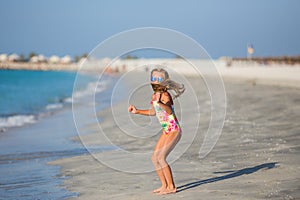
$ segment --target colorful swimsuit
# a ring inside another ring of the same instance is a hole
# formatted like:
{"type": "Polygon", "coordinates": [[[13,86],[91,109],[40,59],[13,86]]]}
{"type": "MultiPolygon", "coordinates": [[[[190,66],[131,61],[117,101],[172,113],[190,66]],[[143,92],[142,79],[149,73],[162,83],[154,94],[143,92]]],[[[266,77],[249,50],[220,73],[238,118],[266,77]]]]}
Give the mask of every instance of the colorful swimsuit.
{"type": "Polygon", "coordinates": [[[174,108],[172,104],[172,114],[168,114],[159,104],[157,101],[152,101],[152,103],[156,112],[156,115],[158,119],[162,126],[163,130],[164,133],[167,134],[171,132],[172,131],[181,131],[179,123],[175,115],[174,108]]]}

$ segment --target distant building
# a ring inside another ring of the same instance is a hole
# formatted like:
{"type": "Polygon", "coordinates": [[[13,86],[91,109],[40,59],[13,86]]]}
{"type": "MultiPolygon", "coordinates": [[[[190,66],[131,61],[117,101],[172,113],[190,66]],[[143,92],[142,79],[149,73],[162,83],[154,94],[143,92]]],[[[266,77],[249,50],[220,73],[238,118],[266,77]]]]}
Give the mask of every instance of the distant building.
{"type": "Polygon", "coordinates": [[[29,62],[34,63],[38,63],[39,61],[39,60],[38,56],[32,56],[29,61],[29,62]]]}
{"type": "Polygon", "coordinates": [[[70,64],[72,62],[72,58],[68,55],[67,55],[63,57],[62,57],[60,61],[61,63],[66,64],[70,64]]]}
{"type": "Polygon", "coordinates": [[[38,58],[39,62],[47,62],[47,58],[43,55],[41,53],[39,56],[38,54],[38,58]]]}
{"type": "Polygon", "coordinates": [[[16,54],[12,54],[8,56],[8,61],[13,62],[19,61],[20,60],[20,56],[16,54]]]}
{"type": "Polygon", "coordinates": [[[55,64],[60,62],[60,58],[58,56],[54,55],[50,57],[48,61],[50,63],[55,63],[55,64]]]}
{"type": "Polygon", "coordinates": [[[29,61],[29,62],[34,63],[42,63],[47,62],[47,61],[46,57],[42,55],[37,55],[39,56],[32,56],[29,61]]]}
{"type": "Polygon", "coordinates": [[[7,54],[0,54],[0,62],[4,62],[8,61],[8,57],[7,54]]]}

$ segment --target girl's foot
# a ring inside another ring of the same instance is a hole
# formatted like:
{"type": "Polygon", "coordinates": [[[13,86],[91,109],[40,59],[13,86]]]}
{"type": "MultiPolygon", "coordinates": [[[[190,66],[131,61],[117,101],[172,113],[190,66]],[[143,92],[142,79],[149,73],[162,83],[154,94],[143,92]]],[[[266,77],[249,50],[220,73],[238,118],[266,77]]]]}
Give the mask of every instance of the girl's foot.
{"type": "Polygon", "coordinates": [[[162,195],[174,193],[178,192],[177,191],[177,189],[175,188],[167,188],[165,189],[160,191],[159,194],[162,195]]]}
{"type": "Polygon", "coordinates": [[[152,191],[154,192],[152,193],[159,193],[167,188],[164,187],[161,187],[152,191]]]}

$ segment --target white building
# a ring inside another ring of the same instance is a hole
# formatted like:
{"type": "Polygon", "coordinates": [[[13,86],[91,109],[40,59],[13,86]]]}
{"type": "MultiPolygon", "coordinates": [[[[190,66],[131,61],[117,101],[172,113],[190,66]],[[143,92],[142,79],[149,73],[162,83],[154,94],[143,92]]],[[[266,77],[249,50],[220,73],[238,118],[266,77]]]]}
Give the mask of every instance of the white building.
{"type": "Polygon", "coordinates": [[[50,63],[59,63],[60,62],[60,58],[58,56],[54,55],[50,57],[48,61],[50,63]]]}
{"type": "Polygon", "coordinates": [[[8,61],[12,62],[19,61],[20,60],[20,56],[14,53],[14,54],[9,55],[8,57],[8,61]]]}
{"type": "Polygon", "coordinates": [[[47,60],[45,56],[41,54],[37,56],[33,56],[30,58],[30,62],[32,63],[36,63],[47,62],[47,60]]]}
{"type": "Polygon", "coordinates": [[[47,62],[47,58],[43,55],[41,53],[39,56],[38,54],[38,58],[39,62],[47,62]]]}
{"type": "Polygon", "coordinates": [[[70,64],[72,62],[72,58],[68,55],[65,55],[65,56],[61,58],[60,62],[64,64],[70,64]]]}
{"type": "Polygon", "coordinates": [[[32,56],[29,61],[32,63],[38,63],[39,61],[39,60],[38,56],[32,56]]]}
{"type": "Polygon", "coordinates": [[[8,57],[7,54],[0,54],[0,62],[4,62],[8,61],[8,57]]]}

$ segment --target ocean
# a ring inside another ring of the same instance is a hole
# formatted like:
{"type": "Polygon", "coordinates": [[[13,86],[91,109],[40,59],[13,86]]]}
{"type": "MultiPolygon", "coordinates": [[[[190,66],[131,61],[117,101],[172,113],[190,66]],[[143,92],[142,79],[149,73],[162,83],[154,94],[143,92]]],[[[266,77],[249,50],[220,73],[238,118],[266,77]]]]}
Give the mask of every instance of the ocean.
{"type": "MultiPolygon", "coordinates": [[[[77,135],[77,130],[73,119],[72,104],[74,101],[81,102],[80,107],[82,115],[80,121],[83,125],[91,122],[88,117],[89,113],[85,113],[85,106],[94,106],[97,110],[102,109],[110,105],[110,98],[99,98],[103,96],[109,97],[111,93],[111,86],[115,79],[110,77],[104,77],[98,84],[97,77],[89,74],[77,74],[76,72],[56,71],[37,71],[15,70],[0,70],[0,178],[0,199],[63,199],[79,195],[69,191],[61,185],[67,177],[60,176],[60,167],[46,164],[57,159],[79,155],[87,154],[88,152],[84,146],[79,142],[75,142],[69,139],[77,135]],[[89,95],[95,95],[96,99],[95,105],[84,102],[89,95]],[[73,92],[73,87],[76,77],[80,80],[73,92]]],[[[112,147],[93,147],[95,151],[99,151],[110,150],[112,147]]]]}
{"type": "MultiPolygon", "coordinates": [[[[15,70],[0,70],[0,129],[3,131],[9,127],[21,126],[28,123],[34,123],[43,115],[55,110],[63,108],[63,106],[67,106],[70,102],[70,98],[72,95],[74,81],[76,77],[76,72],[44,71],[37,71],[15,70]]],[[[86,75],[85,80],[82,84],[82,90],[90,82],[94,79],[86,75]]]]}

